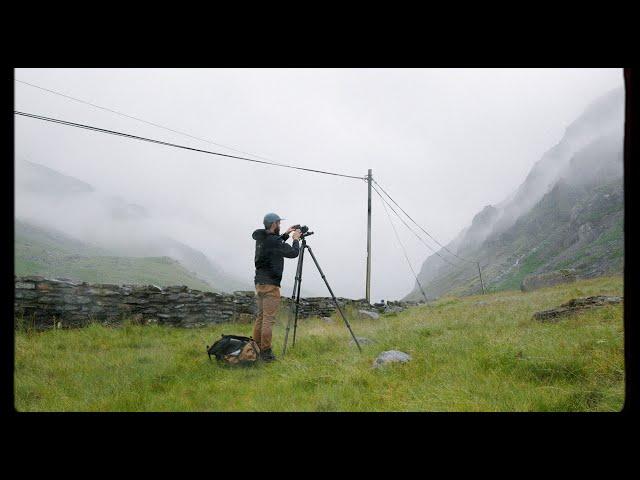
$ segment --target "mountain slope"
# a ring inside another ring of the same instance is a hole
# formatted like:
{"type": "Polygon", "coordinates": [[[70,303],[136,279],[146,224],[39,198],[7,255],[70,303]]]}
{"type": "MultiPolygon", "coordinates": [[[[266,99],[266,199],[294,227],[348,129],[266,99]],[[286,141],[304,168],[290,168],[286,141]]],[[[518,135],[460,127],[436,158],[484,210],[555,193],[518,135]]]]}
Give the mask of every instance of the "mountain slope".
{"type": "Polygon", "coordinates": [[[167,236],[156,236],[146,240],[144,244],[132,244],[113,248],[118,254],[126,256],[168,256],[175,259],[189,271],[213,285],[220,291],[232,292],[236,290],[250,290],[254,287],[248,282],[244,282],[223,271],[217,266],[202,252],[167,236]]]}
{"type": "Polygon", "coordinates": [[[188,271],[174,259],[167,257],[123,257],[111,255],[103,248],[92,246],[59,232],[16,220],[14,250],[16,275],[39,275],[47,277],[60,277],[96,283],[135,284],[153,284],[161,286],[176,285],[185,285],[195,289],[210,291],[215,291],[209,284],[188,271]]]}
{"type": "MultiPolygon", "coordinates": [[[[622,182],[623,162],[624,89],[620,88],[610,92],[591,104],[580,117],[568,127],[562,140],[536,163],[522,185],[499,205],[485,207],[447,247],[462,257],[480,262],[485,286],[490,290],[518,288],[522,279],[528,274],[571,268],[582,278],[622,271],[623,261],[623,222],[624,208],[622,182]]],[[[477,293],[481,288],[476,263],[459,261],[441,249],[441,254],[457,265],[452,267],[434,254],[425,261],[418,277],[430,298],[446,294],[462,294],[477,293]]],[[[405,298],[418,300],[421,294],[415,289],[405,298]]]]}
{"type": "MultiPolygon", "coordinates": [[[[42,165],[24,160],[16,160],[16,221],[23,222],[20,226],[23,236],[29,233],[38,237],[38,248],[43,249],[53,238],[62,242],[64,255],[77,254],[82,256],[141,257],[137,260],[129,259],[105,263],[106,259],[94,264],[92,275],[101,275],[100,268],[105,268],[104,276],[116,278],[124,278],[114,273],[125,268],[132,268],[132,278],[157,278],[160,271],[168,270],[160,278],[172,279],[183,278],[188,282],[200,282],[196,288],[203,288],[203,281],[210,285],[206,288],[221,291],[247,290],[253,288],[250,281],[242,281],[226,273],[201,251],[171,237],[174,228],[163,226],[162,212],[149,212],[145,207],[131,203],[119,197],[102,194],[87,183],[42,165]],[[151,260],[147,257],[167,257],[179,262],[178,268],[185,271],[177,275],[175,267],[168,267],[165,261],[151,260]],[[86,253],[83,249],[88,245],[94,245],[94,250],[86,253]],[[145,268],[149,268],[149,275],[145,277],[145,268]],[[35,224],[40,230],[36,235],[35,224]]],[[[36,258],[24,246],[16,242],[17,262],[25,267],[36,258]]],[[[60,245],[53,243],[51,257],[59,258],[58,251],[60,245]]],[[[51,269],[52,264],[46,262],[39,267],[51,269]]],[[[77,264],[74,269],[85,269],[77,264]]]]}

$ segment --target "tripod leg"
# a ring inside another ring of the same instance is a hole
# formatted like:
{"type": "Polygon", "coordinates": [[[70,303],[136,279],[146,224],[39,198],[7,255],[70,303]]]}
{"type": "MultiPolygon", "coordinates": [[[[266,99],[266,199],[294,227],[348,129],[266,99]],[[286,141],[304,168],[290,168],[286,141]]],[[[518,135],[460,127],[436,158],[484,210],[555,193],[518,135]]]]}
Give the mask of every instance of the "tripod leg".
{"type": "Polygon", "coordinates": [[[302,266],[302,261],[303,253],[304,249],[302,249],[298,261],[294,283],[293,291],[291,299],[291,303],[289,311],[289,316],[286,329],[284,342],[283,353],[283,357],[286,353],[289,333],[291,325],[293,319],[294,303],[295,303],[298,290],[298,286],[301,280],[302,266]]]}
{"type": "Polygon", "coordinates": [[[299,311],[299,305],[301,285],[303,266],[304,256],[304,252],[306,245],[303,241],[303,245],[300,252],[299,265],[300,270],[299,272],[297,286],[297,293],[295,303],[294,326],[293,332],[292,347],[295,346],[296,335],[298,319],[299,311]]]}
{"type": "Polygon", "coordinates": [[[350,333],[360,352],[362,352],[361,347],[355,335],[352,330],[350,325],[342,311],[332,290],[316,258],[311,249],[308,245],[307,248],[317,268],[329,291],[338,310],[350,333]]]}

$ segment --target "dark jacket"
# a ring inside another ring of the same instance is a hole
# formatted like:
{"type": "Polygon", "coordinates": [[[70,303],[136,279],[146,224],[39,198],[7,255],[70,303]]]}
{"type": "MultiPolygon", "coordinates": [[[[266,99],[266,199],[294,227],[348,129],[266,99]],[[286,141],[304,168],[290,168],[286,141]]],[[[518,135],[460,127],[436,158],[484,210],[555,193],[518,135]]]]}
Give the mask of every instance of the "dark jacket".
{"type": "Polygon", "coordinates": [[[252,237],[256,241],[255,256],[255,273],[254,284],[267,284],[280,286],[284,264],[284,257],[291,258],[296,258],[299,253],[299,240],[294,240],[292,246],[285,243],[289,236],[288,234],[278,235],[267,232],[265,229],[258,229],[253,232],[252,237]]]}

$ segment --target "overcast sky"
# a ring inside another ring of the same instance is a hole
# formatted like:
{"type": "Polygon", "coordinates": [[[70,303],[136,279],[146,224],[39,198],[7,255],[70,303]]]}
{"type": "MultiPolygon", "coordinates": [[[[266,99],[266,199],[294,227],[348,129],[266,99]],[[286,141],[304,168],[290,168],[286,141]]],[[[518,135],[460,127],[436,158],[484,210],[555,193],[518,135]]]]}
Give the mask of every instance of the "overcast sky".
{"type": "MultiPolygon", "coordinates": [[[[623,83],[622,69],[16,69],[16,78],[280,162],[362,176],[371,168],[375,178],[407,212],[443,244],[451,240],[485,205],[498,203],[519,186],[534,163],[563,136],[564,130],[592,100],[623,83]]],[[[271,210],[288,219],[283,223],[307,223],[317,234],[308,239],[336,295],[362,299],[365,289],[367,191],[365,182],[220,158],[16,117],[16,154],[87,182],[102,191],[145,206],[175,230],[174,237],[204,251],[224,269],[253,282],[253,230],[260,227],[263,215],[271,210]]],[[[16,83],[15,105],[20,110],[232,154],[229,150],[181,136],[16,83]]],[[[415,283],[379,201],[373,198],[372,299],[396,299],[408,293],[415,283]]],[[[395,222],[416,271],[431,252],[400,224],[395,222]]],[[[303,285],[314,293],[326,295],[324,284],[310,262],[305,262],[303,285]]],[[[289,261],[285,267],[285,284],[291,284],[296,261],[289,261]]]]}

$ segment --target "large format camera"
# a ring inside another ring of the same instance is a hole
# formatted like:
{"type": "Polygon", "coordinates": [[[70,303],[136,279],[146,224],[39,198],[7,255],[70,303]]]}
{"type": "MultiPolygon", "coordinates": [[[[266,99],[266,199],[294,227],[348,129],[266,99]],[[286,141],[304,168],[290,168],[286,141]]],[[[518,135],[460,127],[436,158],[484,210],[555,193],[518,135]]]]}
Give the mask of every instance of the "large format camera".
{"type": "Polygon", "coordinates": [[[304,225],[303,224],[302,226],[298,224],[291,227],[294,229],[300,230],[302,234],[306,234],[308,231],[308,226],[304,225]]]}

